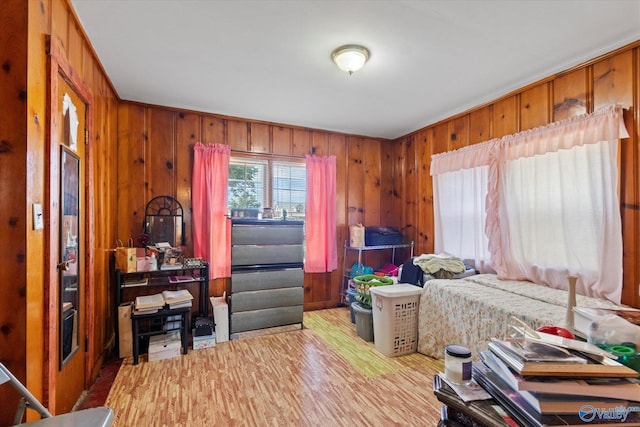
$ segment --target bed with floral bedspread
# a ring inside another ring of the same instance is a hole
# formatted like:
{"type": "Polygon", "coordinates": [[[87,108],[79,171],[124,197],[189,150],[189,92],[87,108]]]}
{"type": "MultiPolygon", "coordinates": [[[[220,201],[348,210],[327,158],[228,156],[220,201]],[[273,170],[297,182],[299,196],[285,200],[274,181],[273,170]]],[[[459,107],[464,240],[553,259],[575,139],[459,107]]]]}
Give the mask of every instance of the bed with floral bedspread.
{"type": "MultiPolygon", "coordinates": [[[[425,283],[420,299],[418,322],[418,352],[436,358],[443,358],[445,347],[450,344],[464,345],[472,351],[473,358],[477,360],[480,352],[487,349],[487,343],[494,337],[504,337],[509,317],[515,316],[534,328],[544,325],[564,325],[566,315],[567,292],[526,281],[499,280],[496,275],[481,274],[459,279],[448,280],[442,279],[434,279],[425,283]]],[[[615,308],[619,306],[609,301],[578,295],[576,298],[578,306],[615,308]]]]}

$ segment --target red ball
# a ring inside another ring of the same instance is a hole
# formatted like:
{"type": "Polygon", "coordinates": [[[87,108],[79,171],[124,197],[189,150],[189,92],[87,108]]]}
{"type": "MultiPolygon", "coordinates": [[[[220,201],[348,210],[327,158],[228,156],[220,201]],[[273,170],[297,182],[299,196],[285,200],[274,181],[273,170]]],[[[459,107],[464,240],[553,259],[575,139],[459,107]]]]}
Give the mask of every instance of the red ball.
{"type": "Polygon", "coordinates": [[[540,327],[536,329],[536,331],[549,334],[571,339],[576,339],[573,333],[567,329],[562,327],[550,325],[546,325],[540,327]]]}

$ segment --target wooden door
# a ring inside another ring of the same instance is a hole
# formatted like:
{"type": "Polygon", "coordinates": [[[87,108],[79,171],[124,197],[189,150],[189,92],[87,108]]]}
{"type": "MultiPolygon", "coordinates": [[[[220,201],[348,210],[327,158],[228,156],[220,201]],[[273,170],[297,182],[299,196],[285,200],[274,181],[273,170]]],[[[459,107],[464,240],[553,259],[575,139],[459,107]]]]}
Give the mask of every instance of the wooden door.
{"type": "Polygon", "coordinates": [[[48,136],[48,186],[44,212],[46,235],[45,267],[46,271],[45,290],[47,302],[45,332],[45,376],[44,403],[54,415],[69,412],[87,387],[90,374],[89,366],[94,356],[88,342],[93,333],[94,308],[92,302],[93,273],[94,269],[92,251],[94,244],[91,180],[91,148],[88,144],[88,137],[91,133],[91,95],[58,46],[48,38],[48,88],[47,92],[48,136]]]}
{"type": "Polygon", "coordinates": [[[85,216],[84,212],[85,164],[84,152],[85,142],[86,104],[64,78],[59,73],[57,101],[60,124],[56,130],[58,144],[51,144],[52,158],[59,154],[59,168],[51,168],[50,183],[59,183],[59,190],[56,198],[52,195],[50,208],[52,217],[51,225],[58,223],[58,230],[56,242],[52,242],[52,248],[57,247],[57,255],[52,260],[57,260],[56,277],[49,283],[54,283],[58,292],[58,304],[54,309],[58,314],[58,350],[56,351],[58,360],[58,371],[56,377],[56,392],[55,413],[69,412],[85,388],[86,376],[85,322],[87,309],[85,302],[85,277],[86,268],[84,264],[86,249],[85,216]]]}

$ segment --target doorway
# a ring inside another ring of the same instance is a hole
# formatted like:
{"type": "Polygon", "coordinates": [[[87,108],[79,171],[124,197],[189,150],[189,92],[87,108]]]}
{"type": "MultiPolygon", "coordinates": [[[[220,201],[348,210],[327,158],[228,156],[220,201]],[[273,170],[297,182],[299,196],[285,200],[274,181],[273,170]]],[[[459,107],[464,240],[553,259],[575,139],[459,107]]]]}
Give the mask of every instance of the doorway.
{"type": "Polygon", "coordinates": [[[91,298],[92,268],[89,253],[93,240],[91,235],[90,196],[87,192],[90,175],[90,150],[87,144],[87,136],[90,131],[90,113],[91,97],[56,45],[50,44],[48,89],[49,139],[48,152],[49,164],[48,175],[49,181],[47,207],[48,215],[47,251],[46,260],[48,273],[46,287],[48,306],[46,337],[46,354],[45,404],[53,414],[70,412],[87,387],[91,354],[88,347],[88,338],[92,333],[89,327],[92,316],[91,298]]]}

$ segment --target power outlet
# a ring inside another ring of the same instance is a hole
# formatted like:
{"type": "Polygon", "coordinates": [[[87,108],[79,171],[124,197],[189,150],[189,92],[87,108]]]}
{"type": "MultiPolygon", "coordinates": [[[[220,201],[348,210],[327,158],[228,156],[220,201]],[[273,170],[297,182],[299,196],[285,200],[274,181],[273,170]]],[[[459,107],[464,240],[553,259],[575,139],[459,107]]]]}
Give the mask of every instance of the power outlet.
{"type": "Polygon", "coordinates": [[[44,229],[44,221],[42,209],[42,205],[38,203],[34,203],[36,204],[33,204],[33,229],[36,230],[40,230],[44,229]]]}

